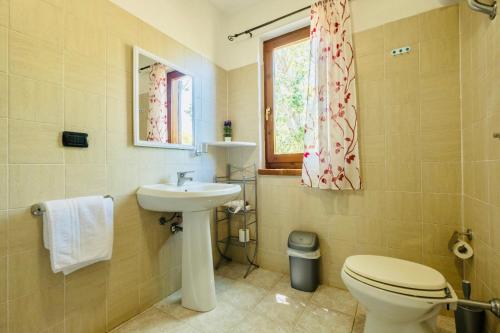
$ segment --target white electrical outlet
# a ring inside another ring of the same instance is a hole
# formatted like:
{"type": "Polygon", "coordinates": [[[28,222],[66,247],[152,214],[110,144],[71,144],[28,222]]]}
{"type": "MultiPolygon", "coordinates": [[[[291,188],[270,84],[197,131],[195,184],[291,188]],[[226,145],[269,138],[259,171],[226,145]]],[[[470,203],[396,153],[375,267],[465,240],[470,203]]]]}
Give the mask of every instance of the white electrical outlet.
{"type": "Polygon", "coordinates": [[[409,46],[404,46],[406,47],[396,48],[391,51],[391,55],[396,56],[411,52],[411,47],[409,46]]]}

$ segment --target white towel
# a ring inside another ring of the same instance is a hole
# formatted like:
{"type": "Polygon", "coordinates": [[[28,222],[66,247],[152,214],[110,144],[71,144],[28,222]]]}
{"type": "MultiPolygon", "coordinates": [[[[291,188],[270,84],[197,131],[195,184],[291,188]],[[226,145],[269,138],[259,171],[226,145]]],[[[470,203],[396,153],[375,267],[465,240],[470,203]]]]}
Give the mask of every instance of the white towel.
{"type": "MultiPolygon", "coordinates": [[[[233,214],[235,214],[244,209],[244,204],[243,200],[232,200],[234,201],[230,201],[224,204],[225,207],[227,207],[229,212],[233,214]]],[[[247,203],[246,210],[250,210],[251,208],[247,201],[247,203]]]]}
{"type": "Polygon", "coordinates": [[[50,252],[51,266],[54,273],[62,272],[66,275],[71,273],[78,269],[103,260],[109,260],[112,254],[113,238],[113,204],[112,199],[99,196],[92,196],[61,200],[49,201],[44,203],[45,212],[43,216],[43,229],[44,245],[50,252]]]}

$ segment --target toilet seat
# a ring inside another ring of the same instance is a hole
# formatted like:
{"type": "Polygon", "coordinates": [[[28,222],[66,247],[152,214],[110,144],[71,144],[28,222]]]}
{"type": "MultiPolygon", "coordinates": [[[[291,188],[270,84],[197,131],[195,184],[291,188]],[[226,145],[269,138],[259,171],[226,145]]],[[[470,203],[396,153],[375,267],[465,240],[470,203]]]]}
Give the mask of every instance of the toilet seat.
{"type": "Polygon", "coordinates": [[[346,274],[362,283],[369,285],[376,288],[403,295],[421,298],[438,299],[444,299],[450,297],[450,293],[445,279],[439,272],[429,267],[404,260],[394,258],[369,255],[360,255],[346,258],[343,269],[346,274]]]}

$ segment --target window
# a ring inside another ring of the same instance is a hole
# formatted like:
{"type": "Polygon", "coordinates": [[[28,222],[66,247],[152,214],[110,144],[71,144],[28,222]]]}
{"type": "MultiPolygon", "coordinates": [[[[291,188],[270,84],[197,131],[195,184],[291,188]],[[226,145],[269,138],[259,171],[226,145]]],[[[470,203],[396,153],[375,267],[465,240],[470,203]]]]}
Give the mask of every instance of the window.
{"type": "Polygon", "coordinates": [[[264,42],[264,66],[265,112],[266,168],[271,169],[300,169],[302,164],[304,128],[309,66],[309,27],[306,27],[264,42]]]}

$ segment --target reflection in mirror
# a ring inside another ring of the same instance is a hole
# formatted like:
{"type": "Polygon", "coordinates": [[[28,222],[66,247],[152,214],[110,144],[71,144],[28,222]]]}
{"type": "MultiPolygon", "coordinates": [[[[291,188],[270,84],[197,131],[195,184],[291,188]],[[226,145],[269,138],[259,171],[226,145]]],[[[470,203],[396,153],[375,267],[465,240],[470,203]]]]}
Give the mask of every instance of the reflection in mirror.
{"type": "Polygon", "coordinates": [[[180,148],[194,145],[193,102],[193,77],[161,61],[157,57],[149,56],[140,49],[136,55],[137,59],[136,74],[136,108],[134,118],[137,123],[134,127],[137,144],[147,146],[168,147],[173,144],[180,148]]]}

